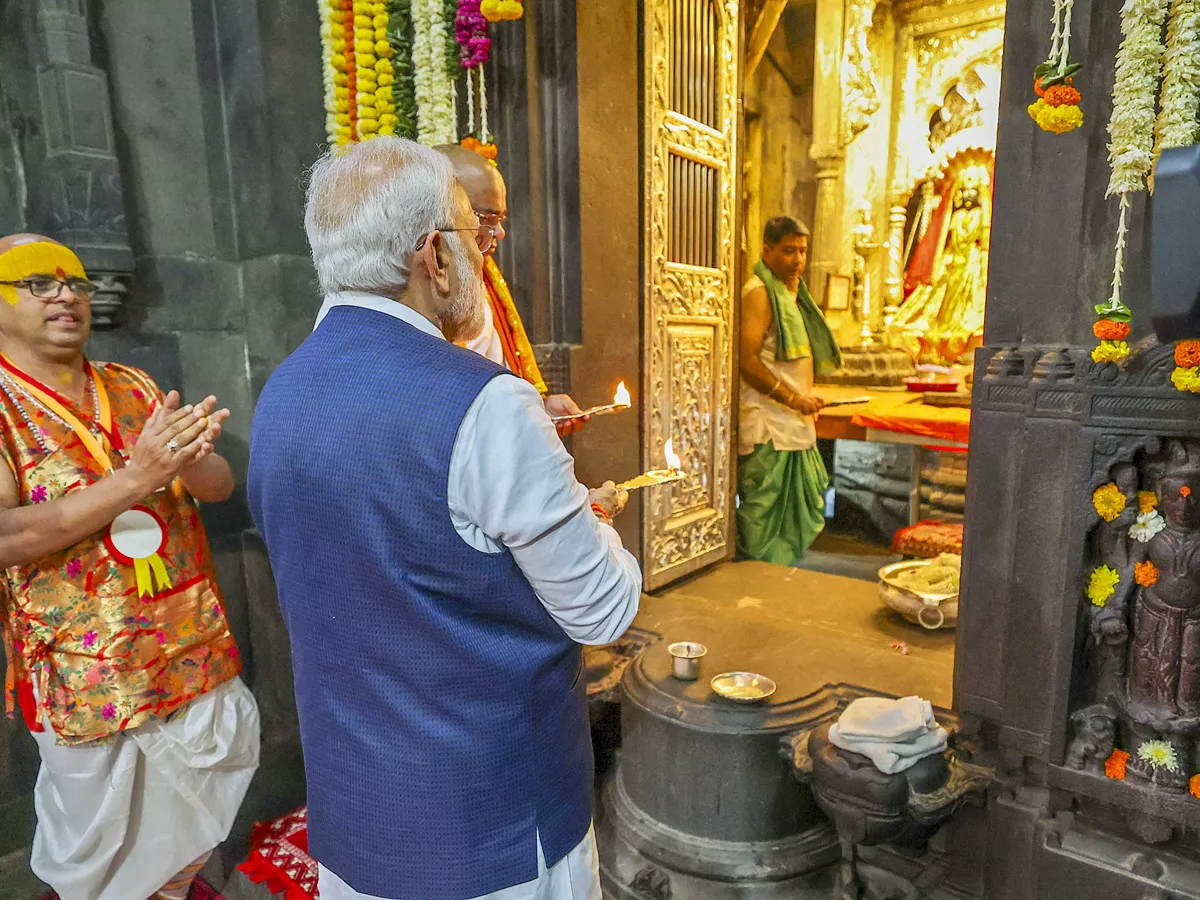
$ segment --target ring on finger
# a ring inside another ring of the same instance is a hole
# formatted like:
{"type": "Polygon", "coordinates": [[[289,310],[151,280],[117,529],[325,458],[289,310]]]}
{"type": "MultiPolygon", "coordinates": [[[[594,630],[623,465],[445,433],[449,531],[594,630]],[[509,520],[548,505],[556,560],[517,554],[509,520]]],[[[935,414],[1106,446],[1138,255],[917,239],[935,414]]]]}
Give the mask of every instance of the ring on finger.
{"type": "Polygon", "coordinates": [[[180,446],[177,440],[171,439],[166,443],[166,448],[171,454],[175,454],[180,450],[180,446]]]}

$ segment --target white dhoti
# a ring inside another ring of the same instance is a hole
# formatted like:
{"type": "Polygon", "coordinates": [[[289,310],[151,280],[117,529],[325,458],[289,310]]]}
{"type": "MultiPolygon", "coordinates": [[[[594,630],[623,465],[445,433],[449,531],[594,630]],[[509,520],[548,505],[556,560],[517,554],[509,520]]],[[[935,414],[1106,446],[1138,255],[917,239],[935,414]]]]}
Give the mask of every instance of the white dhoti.
{"type": "Polygon", "coordinates": [[[35,734],[42,761],[34,793],[37,822],[30,868],[65,900],[143,900],[153,895],[176,874],[227,838],[259,761],[259,715],[253,695],[238,678],[192,701],[171,719],[124,732],[94,744],[58,746],[51,730],[35,734]]]}
{"type": "MultiPolygon", "coordinates": [[[[601,900],[598,855],[594,828],[590,828],[588,834],[568,855],[551,867],[547,867],[539,838],[537,848],[538,876],[534,881],[500,890],[473,900],[601,900]]],[[[318,894],[322,900],[389,900],[357,892],[331,871],[319,865],[318,894]]]]}

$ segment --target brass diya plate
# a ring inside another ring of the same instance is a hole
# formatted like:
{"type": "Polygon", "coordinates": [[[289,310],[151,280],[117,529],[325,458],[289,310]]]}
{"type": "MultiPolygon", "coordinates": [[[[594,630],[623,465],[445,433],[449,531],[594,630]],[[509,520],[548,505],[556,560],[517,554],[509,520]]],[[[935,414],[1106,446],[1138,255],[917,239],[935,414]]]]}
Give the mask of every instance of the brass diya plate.
{"type": "Polygon", "coordinates": [[[774,694],[777,688],[776,683],[768,677],[757,673],[747,672],[729,672],[717,675],[710,682],[713,691],[723,698],[740,703],[752,703],[759,702],[774,694]]]}

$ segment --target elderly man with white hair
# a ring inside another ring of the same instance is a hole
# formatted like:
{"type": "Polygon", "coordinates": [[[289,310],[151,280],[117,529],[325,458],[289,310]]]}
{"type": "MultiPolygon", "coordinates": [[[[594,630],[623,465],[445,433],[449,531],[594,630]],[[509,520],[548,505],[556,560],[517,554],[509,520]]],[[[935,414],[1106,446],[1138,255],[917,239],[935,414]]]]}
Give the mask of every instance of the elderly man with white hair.
{"type": "Polygon", "coordinates": [[[259,402],[252,427],[249,491],[253,515],[268,547],[291,642],[309,797],[309,846],[319,863],[321,900],[545,900],[601,897],[592,820],[592,758],[580,645],[612,642],[629,626],[640,600],[641,573],[610,525],[626,499],[610,484],[592,493],[580,485],[536,389],[502,367],[452,342],[469,339],[480,329],[481,245],[489,240],[444,156],[409,141],[381,137],[323,157],[312,170],[305,222],[325,301],[315,332],[272,374],[259,402]]]}

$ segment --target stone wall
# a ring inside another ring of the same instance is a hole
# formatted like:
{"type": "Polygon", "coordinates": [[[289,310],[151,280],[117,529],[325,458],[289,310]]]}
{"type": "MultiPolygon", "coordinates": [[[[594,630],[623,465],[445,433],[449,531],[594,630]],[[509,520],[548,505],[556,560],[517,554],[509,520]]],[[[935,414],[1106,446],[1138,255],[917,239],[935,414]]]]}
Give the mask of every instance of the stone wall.
{"type": "MultiPolygon", "coordinates": [[[[166,389],[177,388],[191,401],[213,392],[233,413],[219,447],[243,481],[253,402],[271,370],[308,332],[319,302],[302,228],[302,177],[324,138],[316,4],[274,0],[210,0],[168,4],[147,0],[99,0],[90,4],[52,0],[12,0],[0,6],[0,110],[0,215],[4,232],[29,227],[80,245],[37,188],[45,172],[58,106],[30,86],[64,70],[106,85],[106,92],[81,96],[67,91],[62,105],[75,131],[111,113],[112,152],[122,188],[111,204],[130,256],[124,270],[109,257],[100,265],[118,272],[128,290],[113,329],[95,332],[88,349],[91,356],[140,365],[166,389]],[[81,47],[90,53],[91,67],[80,65],[81,47]]],[[[303,801],[304,788],[287,646],[264,549],[253,533],[242,490],[231,501],[203,509],[231,619],[246,661],[245,677],[261,702],[264,724],[263,765],[230,845],[235,855],[253,818],[277,814],[303,801]]],[[[33,820],[30,798],[37,754],[23,726],[0,721],[0,897],[23,900],[36,890],[26,867],[33,820]]],[[[85,168],[91,151],[65,164],[68,176],[85,168]]],[[[100,257],[82,254],[93,273],[100,257]]]]}

